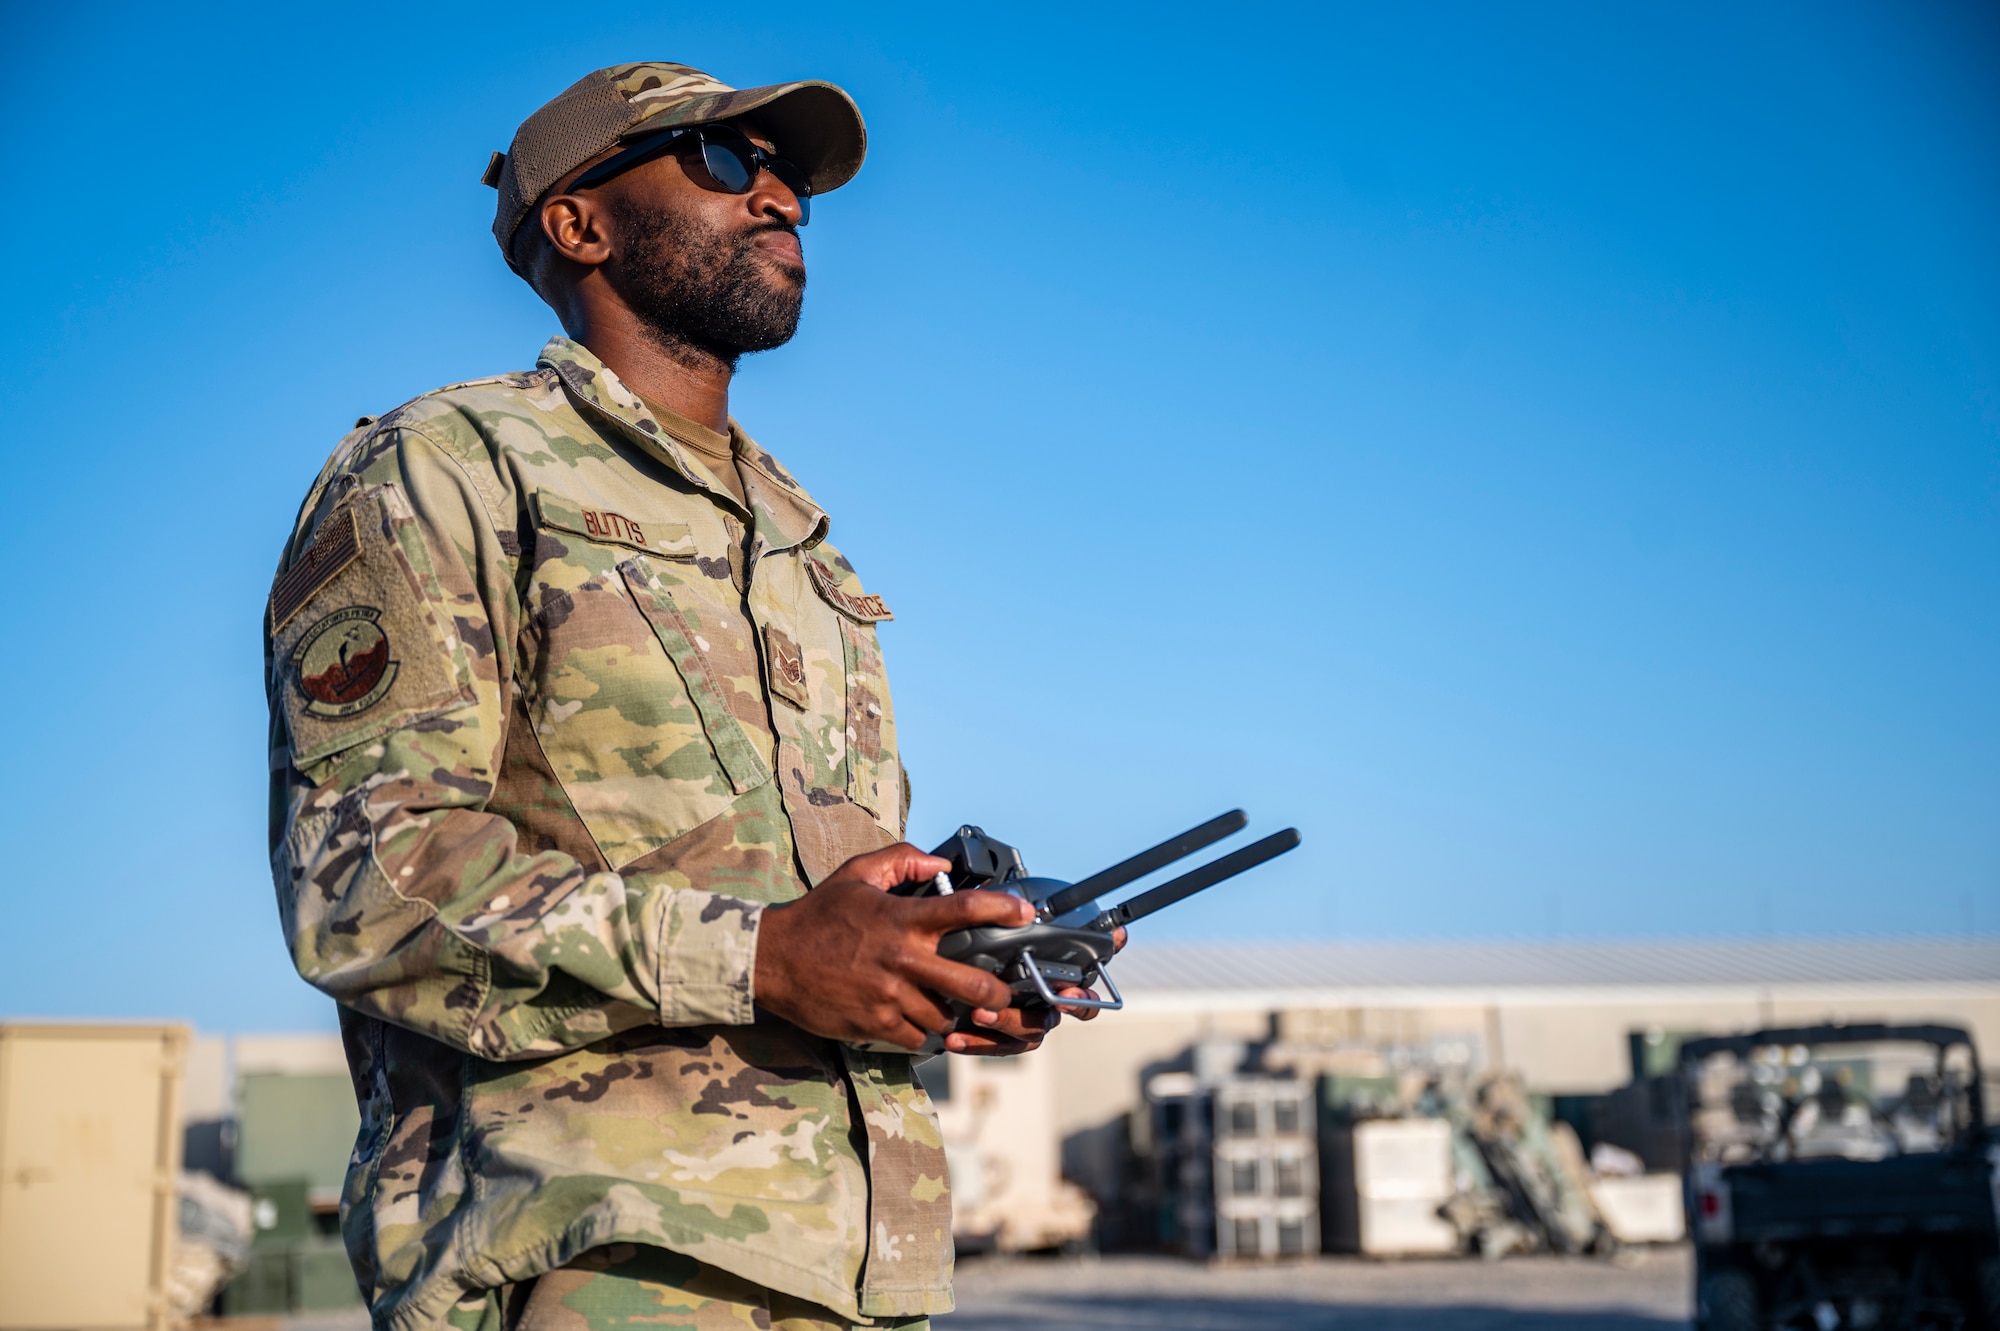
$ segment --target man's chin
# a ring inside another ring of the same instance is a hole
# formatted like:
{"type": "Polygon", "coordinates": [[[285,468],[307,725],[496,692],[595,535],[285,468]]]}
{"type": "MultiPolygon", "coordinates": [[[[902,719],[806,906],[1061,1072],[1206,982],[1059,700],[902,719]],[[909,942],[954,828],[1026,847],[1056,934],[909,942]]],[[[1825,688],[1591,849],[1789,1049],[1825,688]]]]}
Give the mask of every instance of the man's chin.
{"type": "Polygon", "coordinates": [[[775,251],[759,249],[760,269],[787,295],[794,295],[804,288],[806,281],[806,272],[802,261],[775,251]]]}
{"type": "Polygon", "coordinates": [[[780,333],[774,331],[772,335],[758,340],[756,344],[743,347],[740,354],[754,354],[777,349],[791,341],[796,332],[796,323],[780,333]]]}

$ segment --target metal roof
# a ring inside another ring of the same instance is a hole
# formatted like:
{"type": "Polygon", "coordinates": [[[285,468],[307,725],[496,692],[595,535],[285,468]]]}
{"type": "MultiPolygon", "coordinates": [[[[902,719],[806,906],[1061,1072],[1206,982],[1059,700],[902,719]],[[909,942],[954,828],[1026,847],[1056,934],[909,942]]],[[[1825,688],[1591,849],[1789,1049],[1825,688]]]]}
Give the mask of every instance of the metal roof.
{"type": "Polygon", "coordinates": [[[2000,986],[2000,939],[1854,939],[1826,939],[1605,941],[1362,942],[1354,941],[1190,944],[1137,942],[1111,967],[1120,987],[1133,994],[1249,991],[1570,989],[1783,986],[2000,986]]]}

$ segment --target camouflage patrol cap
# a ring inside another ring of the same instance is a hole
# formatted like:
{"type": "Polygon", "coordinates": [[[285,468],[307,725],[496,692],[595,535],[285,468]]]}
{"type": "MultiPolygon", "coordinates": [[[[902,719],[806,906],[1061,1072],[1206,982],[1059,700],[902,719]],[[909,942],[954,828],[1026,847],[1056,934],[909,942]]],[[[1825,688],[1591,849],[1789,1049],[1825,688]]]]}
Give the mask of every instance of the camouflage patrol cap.
{"type": "Polygon", "coordinates": [[[866,130],[857,107],[843,89],[824,81],[799,81],[738,90],[689,65],[654,61],[616,65],[590,73],[537,110],[520,125],[507,153],[493,153],[483,180],[500,193],[493,230],[511,268],[514,235],[544,193],[564,175],[627,140],[670,127],[710,123],[753,112],[785,156],[805,171],[816,194],[836,189],[856,175],[866,151],[866,130]]]}

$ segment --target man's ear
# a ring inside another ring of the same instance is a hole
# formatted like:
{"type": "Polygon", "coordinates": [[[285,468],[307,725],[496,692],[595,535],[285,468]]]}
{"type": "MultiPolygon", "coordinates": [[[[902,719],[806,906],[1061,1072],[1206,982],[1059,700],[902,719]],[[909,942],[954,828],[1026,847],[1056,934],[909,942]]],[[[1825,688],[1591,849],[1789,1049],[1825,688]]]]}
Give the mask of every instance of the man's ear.
{"type": "Polygon", "coordinates": [[[598,200],[571,195],[559,195],[543,203],[538,219],[544,236],[556,257],[587,267],[595,267],[609,260],[612,251],[608,215],[598,200]]]}

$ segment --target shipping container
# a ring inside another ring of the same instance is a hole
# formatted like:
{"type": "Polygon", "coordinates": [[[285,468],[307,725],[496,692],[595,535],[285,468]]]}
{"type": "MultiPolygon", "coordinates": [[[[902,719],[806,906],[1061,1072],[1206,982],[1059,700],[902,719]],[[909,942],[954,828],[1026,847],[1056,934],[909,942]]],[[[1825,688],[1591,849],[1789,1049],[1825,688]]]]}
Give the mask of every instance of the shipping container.
{"type": "Polygon", "coordinates": [[[163,1331],[170,1321],[166,1289],[177,1232],[177,1186],[181,1149],[180,1094],[189,1030],[179,1025],[110,1026],[0,1024],[0,1331],[94,1331],[141,1327],[163,1331]]]}

